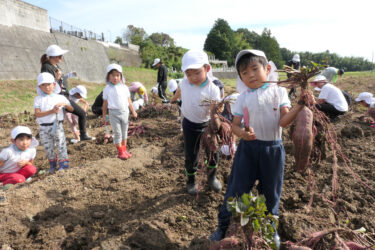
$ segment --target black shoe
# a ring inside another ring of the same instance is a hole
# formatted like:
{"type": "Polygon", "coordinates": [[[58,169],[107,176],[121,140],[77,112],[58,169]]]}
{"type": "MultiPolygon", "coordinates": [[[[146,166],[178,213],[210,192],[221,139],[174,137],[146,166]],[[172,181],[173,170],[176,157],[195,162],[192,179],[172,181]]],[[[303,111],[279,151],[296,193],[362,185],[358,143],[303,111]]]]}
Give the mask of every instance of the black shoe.
{"type": "Polygon", "coordinates": [[[198,194],[198,186],[195,179],[195,175],[191,175],[193,176],[188,176],[187,185],[187,191],[189,194],[194,196],[198,194]]]}
{"type": "Polygon", "coordinates": [[[217,230],[215,232],[210,235],[209,240],[212,242],[216,241],[220,241],[225,237],[225,233],[221,228],[217,228],[217,230]]]}
{"type": "Polygon", "coordinates": [[[86,134],[82,135],[80,135],[80,139],[81,141],[88,140],[95,140],[95,138],[93,137],[91,137],[86,134]]]}
{"type": "Polygon", "coordinates": [[[222,186],[220,182],[217,178],[216,176],[217,174],[217,168],[211,168],[208,176],[208,184],[211,189],[216,192],[219,192],[222,188],[222,186]]]}

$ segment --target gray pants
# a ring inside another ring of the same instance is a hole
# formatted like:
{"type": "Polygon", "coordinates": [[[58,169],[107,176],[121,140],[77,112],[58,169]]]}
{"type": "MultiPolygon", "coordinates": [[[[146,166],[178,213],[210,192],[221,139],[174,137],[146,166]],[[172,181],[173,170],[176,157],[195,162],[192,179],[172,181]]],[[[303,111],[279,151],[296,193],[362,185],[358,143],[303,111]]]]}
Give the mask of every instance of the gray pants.
{"type": "Polygon", "coordinates": [[[57,154],[60,161],[69,159],[68,158],[66,143],[66,139],[62,122],[58,122],[57,126],[56,127],[56,131],[53,131],[53,126],[40,126],[39,129],[40,141],[44,148],[47,155],[48,161],[52,161],[56,160],[56,155],[54,151],[55,145],[56,145],[57,150],[57,154]]]}
{"type": "Polygon", "coordinates": [[[123,140],[127,140],[128,134],[128,127],[129,123],[128,121],[129,113],[129,109],[125,110],[109,109],[109,117],[111,126],[113,131],[113,135],[114,139],[113,140],[114,144],[120,144],[123,140]]]}

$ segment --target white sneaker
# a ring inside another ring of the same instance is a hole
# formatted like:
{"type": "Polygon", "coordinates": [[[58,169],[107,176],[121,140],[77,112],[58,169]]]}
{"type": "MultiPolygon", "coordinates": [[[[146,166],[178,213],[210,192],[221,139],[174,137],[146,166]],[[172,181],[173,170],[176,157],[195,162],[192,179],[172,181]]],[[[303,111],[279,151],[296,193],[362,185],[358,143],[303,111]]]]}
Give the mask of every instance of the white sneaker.
{"type": "Polygon", "coordinates": [[[74,144],[78,143],[79,141],[76,139],[71,139],[70,142],[74,144]]]}

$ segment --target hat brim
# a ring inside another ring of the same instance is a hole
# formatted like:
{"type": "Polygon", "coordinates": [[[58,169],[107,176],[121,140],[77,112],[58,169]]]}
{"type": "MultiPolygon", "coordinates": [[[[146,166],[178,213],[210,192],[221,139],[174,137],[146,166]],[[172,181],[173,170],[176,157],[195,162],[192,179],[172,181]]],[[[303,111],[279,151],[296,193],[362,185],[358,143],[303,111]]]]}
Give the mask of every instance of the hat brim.
{"type": "Polygon", "coordinates": [[[198,69],[204,66],[206,64],[202,63],[198,63],[200,64],[192,64],[185,67],[183,69],[184,72],[189,69],[198,69]]]}
{"type": "Polygon", "coordinates": [[[256,56],[264,57],[266,60],[268,64],[268,60],[267,57],[266,57],[264,52],[259,50],[243,50],[239,52],[236,57],[235,64],[236,66],[238,61],[242,56],[243,56],[247,54],[252,54],[256,56]]]}
{"type": "Polygon", "coordinates": [[[61,50],[59,51],[49,55],[50,56],[55,56],[53,57],[57,56],[60,56],[65,54],[70,51],[68,50],[61,50]]]}
{"type": "Polygon", "coordinates": [[[356,98],[355,101],[358,102],[362,101],[362,99],[360,98],[356,98]]]}

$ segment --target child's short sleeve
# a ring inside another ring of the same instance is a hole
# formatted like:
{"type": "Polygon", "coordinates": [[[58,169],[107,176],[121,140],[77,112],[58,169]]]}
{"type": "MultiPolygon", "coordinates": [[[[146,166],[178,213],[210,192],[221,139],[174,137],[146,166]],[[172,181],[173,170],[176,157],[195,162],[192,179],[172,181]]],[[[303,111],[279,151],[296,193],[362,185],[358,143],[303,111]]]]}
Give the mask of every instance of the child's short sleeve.
{"type": "Polygon", "coordinates": [[[279,108],[286,107],[290,108],[291,107],[291,103],[289,98],[288,95],[286,88],[282,87],[279,87],[280,100],[280,104],[279,108]]]}
{"type": "Polygon", "coordinates": [[[242,117],[243,116],[244,106],[245,108],[245,103],[246,91],[241,94],[240,95],[237,99],[234,106],[234,110],[232,111],[233,115],[242,117]]]}
{"type": "Polygon", "coordinates": [[[10,157],[10,150],[9,152],[8,148],[4,149],[0,152],[0,160],[3,161],[7,161],[10,157]]]}
{"type": "Polygon", "coordinates": [[[40,108],[41,106],[41,99],[38,95],[34,100],[34,109],[40,108]]]}
{"type": "Polygon", "coordinates": [[[103,90],[103,100],[107,100],[108,98],[108,87],[106,86],[103,90]]]}

